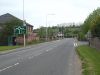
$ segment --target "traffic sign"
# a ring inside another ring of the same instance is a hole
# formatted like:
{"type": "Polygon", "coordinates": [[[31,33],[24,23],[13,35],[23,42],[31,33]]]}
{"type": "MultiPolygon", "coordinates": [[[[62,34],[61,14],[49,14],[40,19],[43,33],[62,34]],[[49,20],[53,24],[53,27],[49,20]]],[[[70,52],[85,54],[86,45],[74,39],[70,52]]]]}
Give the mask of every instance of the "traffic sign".
{"type": "Polygon", "coordinates": [[[26,34],[26,26],[18,26],[14,28],[14,34],[17,35],[22,34],[26,34]]]}

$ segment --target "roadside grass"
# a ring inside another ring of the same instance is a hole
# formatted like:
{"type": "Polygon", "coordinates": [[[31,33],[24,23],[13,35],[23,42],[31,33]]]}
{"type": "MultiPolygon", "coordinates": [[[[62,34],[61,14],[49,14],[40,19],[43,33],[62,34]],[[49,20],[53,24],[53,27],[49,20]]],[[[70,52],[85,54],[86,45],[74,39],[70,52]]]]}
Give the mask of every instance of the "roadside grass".
{"type": "MultiPolygon", "coordinates": [[[[18,45],[16,46],[0,46],[0,52],[6,51],[10,51],[10,50],[18,48],[23,47],[22,45],[18,45]]],[[[43,41],[38,41],[34,40],[34,41],[27,43],[26,46],[33,45],[45,42],[43,41]]]]}
{"type": "Polygon", "coordinates": [[[83,46],[80,46],[76,48],[77,52],[80,57],[80,58],[82,61],[82,69],[83,67],[82,71],[83,75],[100,75],[100,51],[90,47],[86,45],[81,45],[83,46]]]}
{"type": "Polygon", "coordinates": [[[5,51],[12,50],[10,49],[15,49],[20,47],[22,46],[0,46],[0,52],[5,51]]]}

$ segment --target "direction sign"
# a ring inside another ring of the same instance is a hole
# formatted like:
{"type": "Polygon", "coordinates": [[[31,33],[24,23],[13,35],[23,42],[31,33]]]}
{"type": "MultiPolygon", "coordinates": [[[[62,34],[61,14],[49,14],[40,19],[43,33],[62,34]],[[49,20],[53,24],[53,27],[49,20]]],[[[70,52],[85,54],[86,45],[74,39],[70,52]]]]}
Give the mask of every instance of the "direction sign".
{"type": "Polygon", "coordinates": [[[26,26],[17,26],[19,27],[15,27],[14,32],[15,35],[22,34],[26,34],[26,26]]]}

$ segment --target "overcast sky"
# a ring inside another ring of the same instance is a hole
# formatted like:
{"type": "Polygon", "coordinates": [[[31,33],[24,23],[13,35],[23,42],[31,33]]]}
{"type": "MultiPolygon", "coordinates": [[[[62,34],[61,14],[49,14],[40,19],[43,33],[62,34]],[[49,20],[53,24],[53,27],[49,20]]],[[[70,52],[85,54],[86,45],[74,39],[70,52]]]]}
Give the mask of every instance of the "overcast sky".
{"type": "MultiPolygon", "coordinates": [[[[55,24],[64,23],[74,22],[77,23],[84,22],[84,21],[89,14],[95,9],[98,7],[100,7],[100,0],[25,0],[25,20],[29,23],[31,24],[36,28],[40,26],[46,26],[46,15],[47,17],[47,22],[48,26],[57,25],[55,24]],[[49,15],[51,14],[56,14],[54,15],[49,15]]],[[[23,19],[23,0],[0,0],[0,15],[7,13],[9,13],[21,19],[23,19]]]]}

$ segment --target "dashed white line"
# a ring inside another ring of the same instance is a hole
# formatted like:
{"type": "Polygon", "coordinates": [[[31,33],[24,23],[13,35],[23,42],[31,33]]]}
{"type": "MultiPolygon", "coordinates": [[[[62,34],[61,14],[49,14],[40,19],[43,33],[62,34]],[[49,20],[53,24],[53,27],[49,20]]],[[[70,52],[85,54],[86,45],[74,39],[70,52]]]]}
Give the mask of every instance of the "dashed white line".
{"type": "Polygon", "coordinates": [[[35,56],[31,56],[31,57],[28,58],[31,59],[35,56]]]}
{"type": "Polygon", "coordinates": [[[11,66],[9,66],[0,70],[0,72],[4,71],[5,70],[13,67],[19,65],[19,63],[17,63],[11,66]]]}
{"type": "Polygon", "coordinates": [[[51,48],[45,51],[47,51],[47,52],[53,49],[51,48]]]}
{"type": "Polygon", "coordinates": [[[17,63],[12,66],[20,65],[19,64],[19,63],[17,63]]]}
{"type": "Polygon", "coordinates": [[[52,49],[49,49],[45,51],[47,51],[47,52],[51,50],[52,49]]]}
{"type": "Polygon", "coordinates": [[[40,53],[33,56],[38,56],[43,53],[40,53]]]}

